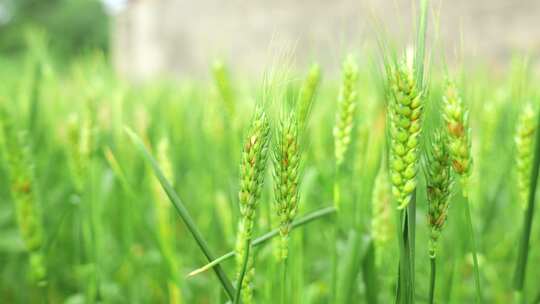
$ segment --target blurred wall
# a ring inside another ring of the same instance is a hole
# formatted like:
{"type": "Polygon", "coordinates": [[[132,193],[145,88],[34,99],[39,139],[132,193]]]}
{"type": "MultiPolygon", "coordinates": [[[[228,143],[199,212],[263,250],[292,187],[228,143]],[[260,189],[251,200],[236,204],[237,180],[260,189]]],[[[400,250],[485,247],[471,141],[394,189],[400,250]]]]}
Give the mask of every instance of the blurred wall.
{"type": "MultiPolygon", "coordinates": [[[[157,75],[204,76],[213,59],[221,58],[243,73],[259,73],[277,57],[287,57],[294,52],[294,62],[302,67],[315,59],[331,71],[339,66],[340,59],[345,52],[366,47],[376,50],[376,38],[383,36],[399,45],[405,45],[414,39],[414,0],[345,0],[339,1],[317,0],[227,0],[132,0],[115,16],[112,42],[114,61],[120,71],[132,78],[139,79],[157,75]]],[[[432,5],[429,40],[437,46],[433,56],[438,56],[443,46],[451,61],[492,64],[506,63],[514,52],[526,52],[536,55],[540,49],[540,0],[455,0],[451,1],[433,0],[432,5]]]]}

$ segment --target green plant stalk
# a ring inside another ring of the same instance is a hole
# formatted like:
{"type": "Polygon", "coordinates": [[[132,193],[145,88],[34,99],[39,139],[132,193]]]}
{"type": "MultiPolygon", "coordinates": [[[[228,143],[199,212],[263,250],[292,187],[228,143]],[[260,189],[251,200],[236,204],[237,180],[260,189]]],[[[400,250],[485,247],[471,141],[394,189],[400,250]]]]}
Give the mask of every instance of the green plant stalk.
{"type": "MultiPolygon", "coordinates": [[[[156,178],[152,178],[150,183],[153,193],[153,197],[155,202],[154,211],[154,220],[157,225],[156,238],[164,261],[163,265],[167,275],[167,287],[170,303],[177,303],[177,300],[181,297],[180,292],[180,284],[179,275],[177,271],[180,267],[178,258],[175,252],[175,244],[174,229],[171,225],[170,221],[170,206],[164,192],[156,178]]],[[[168,153],[168,141],[161,138],[156,148],[157,158],[158,163],[162,166],[166,177],[174,184],[172,165],[168,153]]]]}
{"type": "Polygon", "coordinates": [[[532,303],[532,304],[536,304],[540,303],[540,292],[539,292],[535,299],[532,303]]]}
{"type": "Polygon", "coordinates": [[[476,291],[477,303],[483,303],[482,297],[481,286],[480,282],[479,267],[477,255],[477,248],[474,228],[472,222],[470,207],[470,202],[467,200],[465,208],[467,224],[471,240],[471,250],[472,250],[474,274],[476,291]]]}
{"type": "MultiPolygon", "coordinates": [[[[377,268],[375,265],[375,247],[373,239],[370,238],[368,242],[367,249],[365,254],[363,258],[363,263],[362,265],[363,269],[362,273],[364,277],[364,283],[366,286],[366,303],[374,304],[378,304],[378,294],[379,288],[377,278],[377,268]]],[[[347,299],[350,300],[346,303],[351,303],[351,299],[347,299]]]]}
{"type": "MultiPolygon", "coordinates": [[[[351,212],[352,216],[352,231],[349,231],[349,238],[344,257],[340,258],[338,288],[338,299],[337,303],[350,303],[357,299],[357,295],[355,293],[358,280],[363,280],[365,287],[365,295],[367,303],[377,303],[379,290],[378,283],[377,268],[375,264],[375,245],[373,237],[370,233],[361,233],[369,231],[371,222],[366,221],[371,213],[370,204],[363,204],[358,202],[368,201],[372,199],[369,195],[367,189],[371,189],[370,182],[371,174],[363,174],[359,177],[361,186],[358,196],[354,199],[351,212]]],[[[368,156],[364,154],[360,153],[365,167],[363,172],[372,171],[368,163],[368,156]]]]}
{"type": "Polygon", "coordinates": [[[362,243],[362,235],[355,229],[349,231],[346,250],[343,258],[339,259],[342,260],[337,285],[338,286],[337,301],[334,303],[351,303],[351,298],[354,291],[355,284],[358,273],[361,266],[362,259],[365,255],[367,242],[362,243]]]}
{"type": "Polygon", "coordinates": [[[53,246],[59,238],[60,231],[67,218],[69,217],[74,210],[73,205],[70,205],[63,211],[58,222],[58,223],[54,229],[51,230],[53,231],[50,235],[43,249],[44,254],[47,255],[51,254],[51,250],[53,246]]]}
{"type": "Polygon", "coordinates": [[[123,191],[128,195],[131,200],[136,198],[135,192],[134,194],[133,188],[128,181],[125,173],[118,162],[112,151],[110,147],[106,147],[104,153],[105,158],[113,172],[118,180],[123,191]]]}
{"type": "Polygon", "coordinates": [[[507,181],[507,172],[511,171],[514,164],[516,164],[512,161],[504,161],[505,165],[501,175],[498,180],[497,185],[495,189],[487,200],[486,204],[484,205],[489,206],[483,214],[485,214],[485,221],[481,231],[481,235],[487,233],[491,228],[492,224],[497,217],[497,212],[498,208],[492,208],[497,202],[498,198],[501,197],[501,193],[506,189],[507,181]]]}
{"type": "MultiPolygon", "coordinates": [[[[337,300],[337,282],[338,278],[337,243],[339,231],[338,226],[339,220],[339,216],[338,214],[336,220],[334,224],[331,238],[330,243],[332,247],[332,252],[331,285],[331,293],[330,298],[334,304],[337,300]]],[[[336,171],[333,186],[333,196],[334,206],[338,212],[341,207],[341,199],[340,168],[336,166],[336,171]]]]}
{"type": "Polygon", "coordinates": [[[84,238],[84,249],[85,257],[92,266],[90,277],[82,284],[85,284],[85,300],[91,303],[99,299],[100,295],[99,287],[100,285],[99,260],[98,231],[98,209],[97,202],[95,199],[94,179],[95,173],[95,167],[93,163],[92,155],[88,155],[87,164],[87,175],[83,176],[81,187],[77,189],[78,194],[81,198],[82,227],[82,231],[84,238]]]}
{"type": "Polygon", "coordinates": [[[405,236],[407,233],[407,209],[402,209],[397,214],[397,218],[396,222],[402,224],[396,225],[397,231],[399,251],[399,257],[398,274],[396,292],[396,296],[395,303],[407,303],[408,300],[409,286],[407,279],[409,276],[410,266],[407,264],[409,260],[408,255],[409,251],[406,249],[405,240],[405,236]]]}
{"type": "Polygon", "coordinates": [[[427,28],[428,0],[421,0],[420,9],[420,20],[417,35],[417,49],[415,61],[416,67],[416,73],[417,71],[416,79],[418,80],[419,88],[423,87],[424,66],[425,48],[425,44],[427,28]]]}
{"type": "Polygon", "coordinates": [[[443,294],[442,298],[444,299],[442,303],[451,303],[452,298],[455,274],[455,261],[453,255],[451,258],[450,264],[450,268],[449,272],[447,269],[447,280],[446,278],[447,286],[448,287],[442,290],[443,294]]]}
{"type": "Polygon", "coordinates": [[[251,243],[251,239],[247,237],[246,242],[246,251],[244,256],[244,260],[242,262],[242,269],[241,269],[236,289],[236,292],[233,303],[236,304],[240,303],[241,296],[241,292],[243,281],[244,278],[248,268],[248,264],[250,256],[251,243]]]}
{"type": "MultiPolygon", "coordinates": [[[[535,206],[535,198],[539,172],[540,164],[540,132],[536,131],[536,138],[534,154],[532,171],[531,173],[530,184],[527,208],[523,216],[523,228],[519,246],[516,266],[514,276],[514,288],[517,293],[523,293],[526,275],[526,271],[529,249],[533,218],[535,206]]],[[[540,115],[538,115],[538,125],[540,128],[540,115]]]]}
{"type": "Polygon", "coordinates": [[[288,258],[284,258],[281,262],[281,276],[282,274],[281,281],[280,301],[281,304],[286,304],[287,294],[286,286],[287,272],[287,262],[288,258]]]}
{"type": "Polygon", "coordinates": [[[86,181],[86,186],[88,190],[83,194],[84,218],[85,239],[87,243],[87,252],[89,255],[90,260],[93,266],[92,273],[92,278],[87,283],[87,301],[91,302],[95,301],[99,296],[99,276],[97,234],[96,208],[95,201],[93,197],[93,168],[92,164],[89,164],[90,168],[90,173],[88,178],[86,181]]]}
{"type": "MultiPolygon", "coordinates": [[[[330,296],[331,302],[335,303],[338,297],[337,292],[338,271],[337,250],[337,246],[338,232],[337,223],[335,223],[332,230],[332,236],[330,242],[332,250],[331,271],[331,282],[330,284],[331,288],[331,292],[330,296]]],[[[338,221],[336,218],[336,222],[338,221]]]]}
{"type": "Polygon", "coordinates": [[[398,265],[397,281],[395,294],[394,303],[396,304],[400,303],[402,296],[403,290],[401,282],[401,262],[399,262],[398,265]]]}
{"type": "Polygon", "coordinates": [[[412,193],[412,198],[407,208],[408,209],[407,214],[407,236],[405,244],[409,251],[408,259],[409,258],[408,264],[410,268],[409,273],[410,286],[409,295],[410,303],[415,303],[414,297],[415,297],[415,244],[416,236],[415,238],[416,216],[416,190],[412,193]]]}
{"type": "Polygon", "coordinates": [[[41,84],[43,80],[42,77],[42,68],[40,62],[35,62],[32,73],[32,80],[30,100],[30,108],[28,120],[28,129],[30,132],[30,134],[34,134],[38,133],[36,127],[39,121],[40,106],[41,92],[41,84]]]}
{"type": "Polygon", "coordinates": [[[434,304],[435,280],[436,282],[436,258],[434,257],[430,257],[430,276],[429,295],[429,304],[434,304]]]}
{"type": "Polygon", "coordinates": [[[122,218],[122,229],[123,243],[124,249],[128,255],[130,253],[130,247],[133,242],[133,229],[130,228],[133,222],[133,213],[130,209],[131,205],[131,202],[135,201],[137,197],[133,189],[128,180],[124,171],[121,167],[110,147],[106,147],[104,153],[105,158],[116,177],[122,189],[125,194],[129,199],[129,203],[127,205],[125,200],[124,203],[124,210],[127,210],[122,218]]]}
{"type": "MultiPolygon", "coordinates": [[[[427,21],[429,0],[420,0],[420,16],[417,34],[417,47],[415,61],[415,66],[417,74],[416,76],[418,88],[420,91],[424,86],[424,71],[425,49],[425,44],[427,28],[427,21]]],[[[410,204],[408,206],[408,241],[411,259],[410,264],[411,270],[410,274],[411,286],[410,295],[411,299],[411,303],[414,303],[415,287],[415,238],[416,216],[416,190],[414,190],[410,204]]]]}
{"type": "Polygon", "coordinates": [[[396,303],[414,303],[414,260],[415,234],[414,230],[416,221],[415,216],[410,216],[411,212],[415,212],[416,196],[416,189],[413,193],[407,209],[400,210],[398,218],[398,222],[401,222],[401,229],[398,228],[398,239],[400,250],[400,258],[398,275],[397,288],[396,303]]]}
{"type": "MultiPolygon", "coordinates": [[[[126,132],[131,140],[145,159],[151,166],[155,174],[170,200],[173,205],[197,243],[203,253],[209,262],[214,261],[214,256],[209,247],[188,211],[164,175],[156,161],[146,148],[140,138],[132,131],[128,128],[125,128],[126,132]]],[[[213,269],[231,301],[234,301],[235,290],[231,282],[223,270],[220,265],[216,265],[213,269]]]]}
{"type": "Polygon", "coordinates": [[[297,284],[296,287],[293,287],[291,295],[291,303],[301,303],[303,300],[303,290],[302,290],[305,285],[306,280],[305,279],[304,269],[306,268],[304,244],[305,244],[305,240],[304,235],[306,231],[302,230],[297,233],[298,235],[294,238],[296,257],[295,267],[293,271],[296,276],[296,280],[297,284]]]}
{"type": "MultiPolygon", "coordinates": [[[[299,219],[294,221],[291,225],[291,230],[309,223],[313,221],[336,212],[336,209],[333,207],[327,207],[310,213],[299,219]]],[[[193,276],[203,272],[214,267],[218,265],[222,262],[227,260],[235,256],[236,252],[232,251],[221,256],[202,267],[195,270],[191,272],[188,276],[193,276]]],[[[269,240],[279,235],[279,229],[275,229],[255,239],[251,242],[251,246],[254,247],[263,244],[269,240]]]]}

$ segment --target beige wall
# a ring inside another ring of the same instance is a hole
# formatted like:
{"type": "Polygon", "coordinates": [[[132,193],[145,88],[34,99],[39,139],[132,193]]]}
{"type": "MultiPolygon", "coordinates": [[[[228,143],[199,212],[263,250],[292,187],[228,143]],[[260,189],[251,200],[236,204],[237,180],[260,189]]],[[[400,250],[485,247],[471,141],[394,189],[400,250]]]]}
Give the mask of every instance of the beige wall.
{"type": "MultiPolygon", "coordinates": [[[[414,7],[411,0],[345,0],[341,1],[315,0],[132,0],[130,5],[116,17],[113,33],[113,45],[115,62],[120,71],[133,78],[144,78],[155,75],[166,74],[185,76],[201,76],[207,73],[209,63],[216,57],[223,58],[242,72],[259,73],[279,54],[290,53],[294,49],[296,64],[303,65],[315,59],[327,67],[336,67],[341,56],[348,50],[374,45],[376,37],[385,31],[395,41],[405,42],[411,38],[414,7]]],[[[451,54],[462,53],[470,62],[505,63],[514,51],[527,50],[532,53],[539,53],[540,46],[540,0],[433,0],[431,18],[439,20],[439,40],[451,54]]],[[[431,42],[436,39],[433,26],[430,35],[431,42]]]]}

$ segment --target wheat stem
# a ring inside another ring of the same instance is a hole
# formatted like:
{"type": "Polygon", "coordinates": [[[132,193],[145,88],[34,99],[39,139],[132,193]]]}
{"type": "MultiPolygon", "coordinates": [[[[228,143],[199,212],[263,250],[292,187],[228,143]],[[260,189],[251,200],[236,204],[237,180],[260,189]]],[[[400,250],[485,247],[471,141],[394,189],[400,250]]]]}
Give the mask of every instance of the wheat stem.
{"type": "Polygon", "coordinates": [[[436,282],[436,258],[434,257],[430,257],[430,276],[429,295],[429,304],[434,304],[435,280],[436,282]]]}
{"type": "Polygon", "coordinates": [[[477,249],[474,226],[473,227],[469,201],[467,201],[465,206],[466,218],[468,228],[471,239],[471,247],[473,259],[473,267],[475,282],[476,291],[477,303],[483,303],[480,281],[479,267],[477,253],[477,249]]]}
{"type": "Polygon", "coordinates": [[[245,243],[245,250],[244,248],[245,253],[243,259],[241,269],[239,273],[239,276],[236,289],[236,292],[233,303],[236,304],[240,303],[241,293],[244,281],[244,278],[248,269],[249,260],[250,258],[251,240],[250,238],[246,238],[245,243]]]}

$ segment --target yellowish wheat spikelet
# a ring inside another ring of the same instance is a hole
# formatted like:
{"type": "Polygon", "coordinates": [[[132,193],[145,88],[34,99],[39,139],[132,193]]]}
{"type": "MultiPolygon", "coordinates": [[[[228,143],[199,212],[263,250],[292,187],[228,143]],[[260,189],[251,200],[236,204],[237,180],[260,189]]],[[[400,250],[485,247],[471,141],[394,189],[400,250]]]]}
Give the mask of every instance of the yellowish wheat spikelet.
{"type": "Polygon", "coordinates": [[[453,169],[459,175],[463,193],[466,198],[468,194],[468,181],[472,170],[471,139],[471,132],[468,123],[468,112],[456,86],[452,80],[447,80],[445,91],[443,98],[443,114],[446,125],[448,137],[448,147],[453,169]]]}

